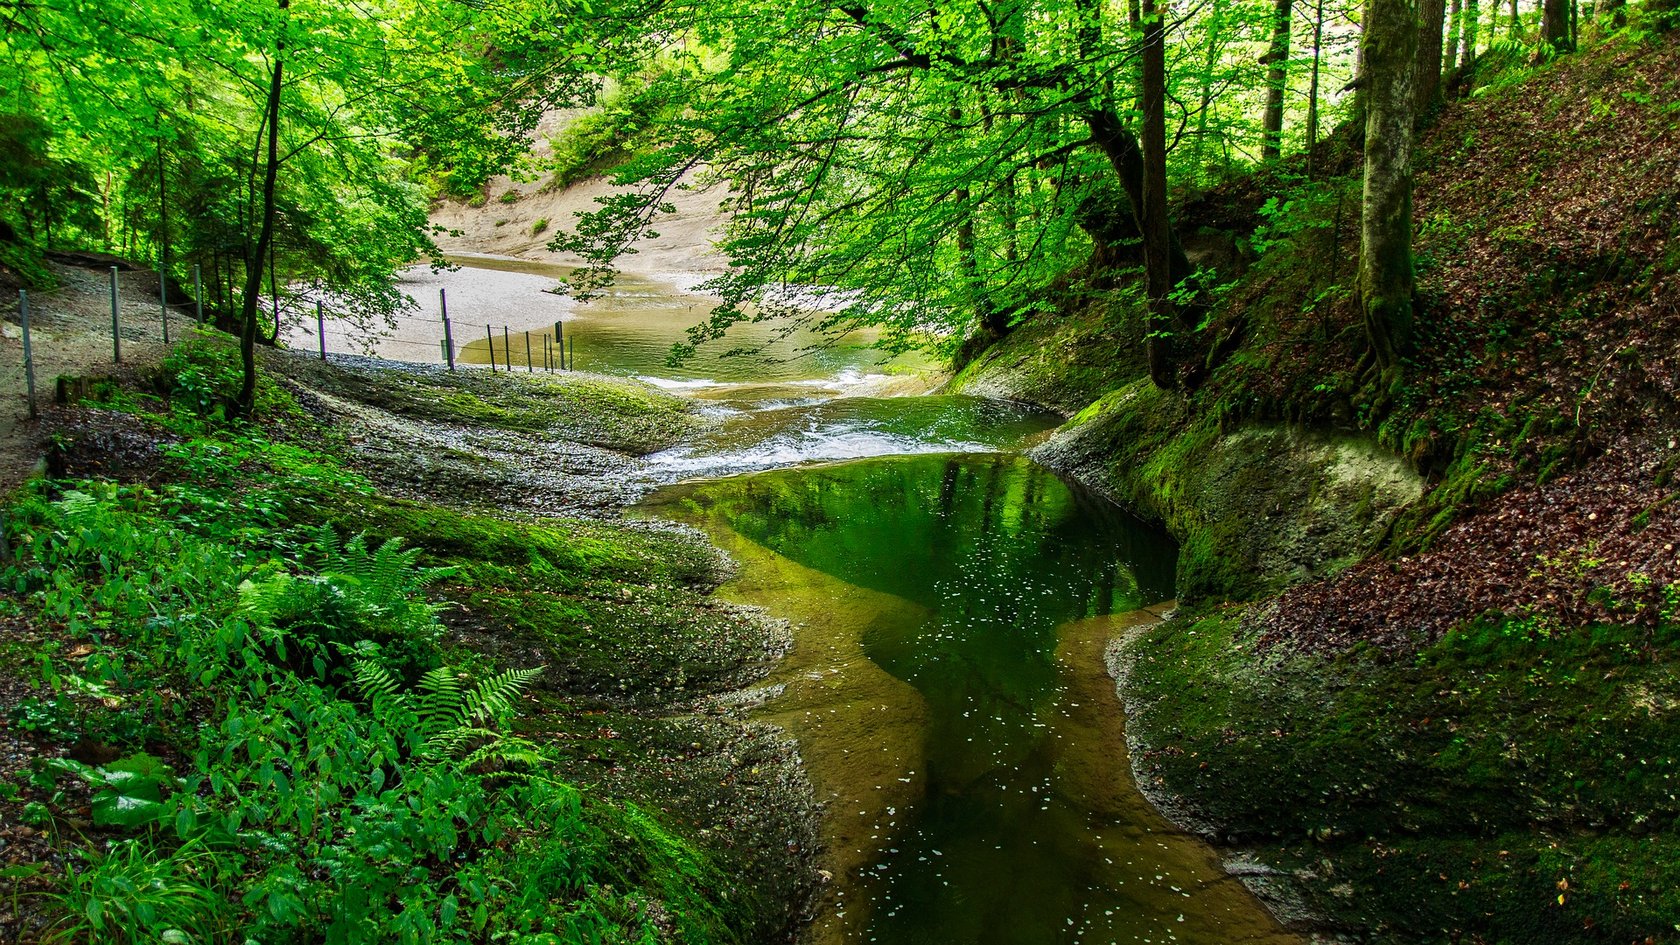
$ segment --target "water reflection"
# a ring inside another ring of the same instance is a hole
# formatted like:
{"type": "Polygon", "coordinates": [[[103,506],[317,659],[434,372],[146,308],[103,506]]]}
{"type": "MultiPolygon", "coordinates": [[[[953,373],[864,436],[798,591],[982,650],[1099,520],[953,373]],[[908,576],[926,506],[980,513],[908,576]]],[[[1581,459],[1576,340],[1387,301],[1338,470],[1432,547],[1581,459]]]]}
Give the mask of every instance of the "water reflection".
{"type": "MultiPolygon", "coordinates": [[[[570,365],[579,370],[707,386],[832,378],[847,372],[862,375],[902,374],[928,370],[934,363],[922,354],[893,356],[871,349],[879,333],[862,331],[831,339],[805,329],[785,333],[788,322],[742,323],[731,328],[727,338],[701,346],[694,357],[674,367],[666,363],[673,344],[686,341],[688,329],[707,320],[716,301],[668,280],[625,272],[597,298],[582,304],[551,292],[572,270],[555,264],[488,256],[450,256],[460,270],[435,273],[419,268],[405,272],[404,288],[428,313],[436,310],[438,288],[447,289],[455,330],[458,362],[495,365],[521,371],[559,366],[558,346],[564,340],[570,365]]],[[[442,325],[429,323],[439,339],[442,325]]],[[[428,338],[434,354],[438,341],[428,338]]]]}
{"type": "MultiPolygon", "coordinates": [[[[1111,629],[1105,616],[1170,596],[1174,550],[1163,537],[1018,456],[905,456],[754,475],[679,488],[661,497],[667,508],[706,525],[738,554],[762,554],[749,570],[769,573],[781,558],[795,571],[820,574],[747,599],[793,615],[817,614],[849,586],[907,606],[860,609],[857,645],[868,662],[913,688],[921,707],[891,708],[889,692],[860,673],[872,696],[851,704],[789,689],[795,705],[770,708],[777,720],[812,738],[845,728],[845,713],[894,719],[880,748],[912,765],[886,778],[874,753],[820,754],[813,766],[844,829],[834,839],[856,847],[833,852],[856,873],[834,894],[834,911],[824,929],[833,939],[897,943],[1223,942],[1288,940],[1240,887],[1222,878],[1203,847],[1166,826],[1130,786],[1112,684],[1101,670],[1101,650],[1111,629]],[[909,718],[918,720],[920,745],[913,751],[888,738],[909,718]],[[900,800],[875,802],[884,790],[900,800]]],[[[789,674],[844,680],[853,670],[838,653],[814,668],[795,655],[789,674]]]]}

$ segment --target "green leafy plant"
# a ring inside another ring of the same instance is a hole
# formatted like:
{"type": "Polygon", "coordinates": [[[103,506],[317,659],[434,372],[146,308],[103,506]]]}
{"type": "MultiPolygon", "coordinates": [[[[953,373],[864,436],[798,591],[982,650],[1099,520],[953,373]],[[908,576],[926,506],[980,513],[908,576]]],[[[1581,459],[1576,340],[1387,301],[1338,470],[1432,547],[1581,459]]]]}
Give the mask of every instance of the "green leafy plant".
{"type": "Polygon", "coordinates": [[[53,896],[65,917],[52,931],[51,940],[59,942],[93,942],[120,945],[158,942],[179,945],[213,941],[224,928],[228,906],[226,897],[206,882],[207,874],[214,874],[215,861],[211,851],[193,841],[169,851],[146,839],[123,840],[104,852],[82,851],[78,855],[81,862],[67,865],[58,891],[53,896]]]}
{"type": "Polygon", "coordinates": [[[73,774],[95,789],[90,806],[95,825],[132,828],[154,824],[169,815],[171,808],[165,803],[166,794],[178,790],[182,783],[164,763],[149,754],[140,753],[96,768],[70,758],[51,759],[47,764],[48,770],[73,774]]]}
{"type": "Polygon", "coordinates": [[[316,529],[309,547],[315,554],[315,575],[297,575],[282,570],[240,584],[240,612],[270,629],[267,640],[276,659],[325,678],[347,665],[354,656],[376,652],[383,663],[410,678],[437,664],[439,631],[435,608],[417,595],[425,587],[449,571],[417,567],[418,549],[404,549],[399,539],[390,539],[371,551],[364,537],[357,535],[341,545],[330,527],[316,529]]]}
{"type": "Polygon", "coordinates": [[[378,662],[363,660],[356,664],[356,688],[371,702],[375,714],[393,728],[413,733],[419,741],[421,755],[436,759],[461,759],[469,768],[491,761],[504,765],[534,759],[528,742],[505,737],[500,730],[516,712],[518,700],[526,687],[543,672],[541,667],[506,671],[468,684],[454,667],[440,667],[424,674],[412,689],[404,689],[399,678],[378,662]]]}

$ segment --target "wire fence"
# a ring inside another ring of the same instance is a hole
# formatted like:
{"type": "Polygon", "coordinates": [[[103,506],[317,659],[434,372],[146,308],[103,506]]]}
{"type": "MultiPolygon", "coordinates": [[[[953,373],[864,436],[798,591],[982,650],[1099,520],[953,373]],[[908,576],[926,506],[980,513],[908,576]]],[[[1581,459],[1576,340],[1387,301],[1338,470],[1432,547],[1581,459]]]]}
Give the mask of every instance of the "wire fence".
{"type": "MultiPolygon", "coordinates": [[[[89,337],[108,333],[110,362],[120,365],[136,343],[147,345],[159,340],[166,347],[192,327],[205,325],[203,282],[200,267],[193,266],[193,297],[171,302],[169,277],[151,270],[127,270],[131,284],[124,290],[121,267],[111,266],[107,277],[98,277],[108,298],[108,329],[105,313],[90,310],[87,302],[99,294],[85,281],[73,311],[57,312],[43,320],[41,310],[33,311],[30,292],[20,289],[16,303],[20,357],[0,368],[0,378],[10,390],[23,389],[31,420],[39,415],[37,377],[43,366],[37,359],[41,333],[60,340],[73,333],[80,336],[75,357],[98,356],[88,345],[89,337]],[[82,323],[75,331],[41,331],[50,322],[60,322],[68,317],[82,323]],[[156,289],[132,285],[134,275],[156,279],[156,289]]],[[[563,322],[556,319],[551,329],[513,331],[511,326],[454,321],[448,313],[447,290],[440,287],[437,316],[391,314],[390,320],[442,331],[435,343],[390,335],[377,338],[380,354],[397,360],[441,364],[451,371],[463,366],[486,366],[492,371],[554,372],[575,370],[575,337],[568,337],[563,322]]],[[[323,361],[335,354],[354,354],[359,352],[336,351],[329,321],[338,329],[336,341],[341,348],[353,329],[328,314],[323,300],[315,299],[313,318],[295,326],[323,361]]],[[[272,300],[276,338],[282,333],[282,310],[278,299],[272,300]]],[[[52,360],[61,368],[75,361],[67,350],[52,360]]],[[[35,301],[54,300],[63,290],[36,293],[35,301]]],[[[294,309],[291,314],[295,320],[302,314],[294,309]]]]}

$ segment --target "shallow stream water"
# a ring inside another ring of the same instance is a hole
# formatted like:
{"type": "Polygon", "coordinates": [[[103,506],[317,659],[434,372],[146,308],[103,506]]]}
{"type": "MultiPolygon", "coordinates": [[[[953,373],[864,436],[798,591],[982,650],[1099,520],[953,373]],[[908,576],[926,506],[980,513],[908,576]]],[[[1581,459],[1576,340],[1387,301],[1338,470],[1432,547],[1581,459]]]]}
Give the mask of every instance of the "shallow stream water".
{"type": "MultiPolygon", "coordinates": [[[[1107,644],[1171,596],[1175,549],[1165,536],[1019,454],[1060,420],[1018,405],[969,397],[884,395],[922,390],[856,344],[800,355],[796,338],[759,360],[716,358],[669,369],[662,353],[705,313],[705,302],[652,280],[620,282],[621,294],[596,311],[572,310],[566,329],[577,342],[579,367],[634,376],[700,398],[720,422],[695,439],[647,459],[667,486],[646,499],[640,512],[700,526],[742,565],[723,593],[794,622],[795,645],[768,681],[758,716],[792,733],[826,809],[824,910],[810,932],[811,941],[921,945],[1077,943],[1295,943],[1202,844],[1163,821],[1132,783],[1120,707],[1103,659],[1107,644]]],[[[551,275],[547,268],[499,262],[493,277],[551,275]]]]}

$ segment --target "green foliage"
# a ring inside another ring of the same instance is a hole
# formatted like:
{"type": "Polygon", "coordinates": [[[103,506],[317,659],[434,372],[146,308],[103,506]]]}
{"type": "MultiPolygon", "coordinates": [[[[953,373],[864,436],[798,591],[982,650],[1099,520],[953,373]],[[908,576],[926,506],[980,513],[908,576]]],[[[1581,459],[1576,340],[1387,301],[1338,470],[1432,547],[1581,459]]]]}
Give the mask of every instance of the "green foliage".
{"type": "MultiPolygon", "coordinates": [[[[31,247],[102,249],[165,266],[179,277],[202,265],[207,309],[225,324],[242,309],[251,276],[269,276],[284,308],[301,308],[317,300],[364,330],[378,329],[410,304],[394,285],[397,268],[438,253],[426,221],[428,191],[467,193],[524,160],[530,135],[545,108],[577,100],[594,89],[584,64],[595,50],[612,55],[607,41],[587,50],[571,41],[581,26],[526,0],[492,6],[391,2],[372,7],[338,0],[290,7],[255,1],[151,0],[140,3],[35,4],[12,11],[1,41],[10,65],[0,85],[12,112],[0,116],[0,252],[15,266],[13,234],[31,247]],[[267,122],[267,92],[276,68],[283,78],[279,106],[286,128],[278,145],[273,253],[255,264],[273,273],[250,272],[264,203],[265,150],[254,146],[267,122]]],[[[279,316],[263,305],[261,330],[274,333],[279,316]]]]}
{"type": "Polygon", "coordinates": [[[307,546],[315,574],[298,576],[282,571],[241,583],[239,614],[274,630],[267,643],[275,660],[326,679],[340,675],[355,660],[372,654],[383,665],[410,679],[437,665],[439,629],[435,618],[436,608],[424,602],[418,592],[447,571],[415,568],[418,549],[403,550],[401,539],[389,539],[371,552],[360,534],[341,545],[330,527],[315,530],[307,546]]]}
{"type": "Polygon", "coordinates": [[[91,805],[94,823],[98,826],[134,828],[150,825],[164,819],[170,812],[164,803],[166,787],[169,791],[178,790],[181,782],[164,763],[150,755],[142,753],[95,768],[68,758],[53,759],[47,762],[46,769],[76,775],[94,790],[91,805]]]}
{"type": "Polygon", "coordinates": [[[673,107],[681,88],[681,74],[673,68],[656,64],[649,74],[630,77],[602,102],[598,108],[575,117],[551,142],[552,154],[549,160],[553,175],[544,189],[558,189],[568,187],[590,176],[606,173],[624,162],[642,145],[649,129],[674,117],[673,107]]]}
{"type": "Polygon", "coordinates": [[[505,727],[517,711],[518,701],[525,688],[542,673],[541,668],[508,670],[467,686],[452,667],[440,667],[423,674],[411,692],[403,690],[399,678],[378,662],[363,660],[356,664],[356,686],[385,724],[413,733],[421,742],[420,753],[433,758],[459,758],[469,769],[493,761],[504,765],[513,760],[540,761],[541,757],[528,742],[516,739],[504,740],[497,729],[505,727]]]}
{"type": "MultiPolygon", "coordinates": [[[[169,766],[142,752],[98,766],[63,760],[41,765],[25,817],[44,827],[66,826],[79,792],[91,793],[94,824],[116,838],[105,853],[64,837],[74,859],[54,899],[64,941],[320,941],[326,943],[464,941],[737,941],[732,912],[713,897],[726,883],[711,860],[641,810],[592,797],[552,777],[562,749],[511,735],[521,700],[538,669],[491,669],[474,681],[440,660],[442,631],[424,589],[447,572],[418,563],[422,550],[390,536],[377,542],[292,519],[327,494],[352,501],[363,485],[326,454],[268,438],[254,426],[205,424],[197,408],[216,381],[188,351],[164,375],[178,409],[154,417],[184,438],[175,456],[195,470],[191,479],[150,488],[93,481],[33,484],[17,497],[3,520],[17,557],[0,578],[31,620],[55,630],[37,657],[41,682],[54,693],[17,710],[36,736],[73,742],[115,729],[106,717],[124,716],[127,745],[141,739],[173,760],[169,766]]],[[[635,566],[634,554],[582,541],[560,566],[635,566]]]]}
{"type": "Polygon", "coordinates": [[[140,837],[118,841],[105,852],[79,851],[78,860],[66,866],[62,890],[54,896],[65,917],[52,929],[53,941],[111,943],[115,945],[137,945],[158,942],[176,945],[216,941],[227,932],[228,902],[211,884],[218,878],[214,853],[199,842],[190,842],[171,849],[140,837]]]}
{"type": "Polygon", "coordinates": [[[549,220],[546,218],[540,218],[534,221],[531,226],[531,235],[536,236],[541,234],[547,230],[549,226],[549,220]]]}

